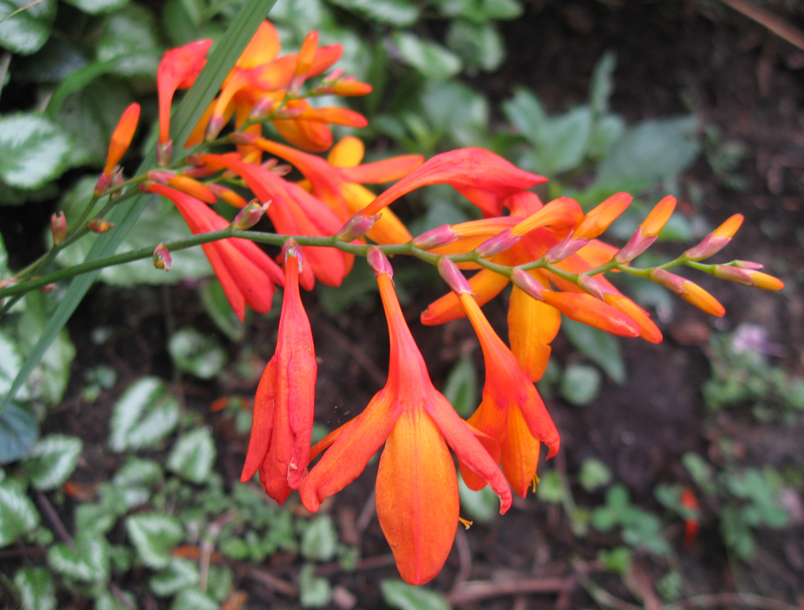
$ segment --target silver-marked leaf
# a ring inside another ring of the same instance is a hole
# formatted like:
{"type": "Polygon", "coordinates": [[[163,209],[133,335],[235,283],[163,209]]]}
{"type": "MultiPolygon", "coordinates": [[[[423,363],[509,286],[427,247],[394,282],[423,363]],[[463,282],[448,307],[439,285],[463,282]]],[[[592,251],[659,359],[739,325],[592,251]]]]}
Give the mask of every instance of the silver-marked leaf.
{"type": "Polygon", "coordinates": [[[401,28],[412,25],[418,19],[419,9],[415,4],[406,0],[329,0],[332,4],[361,15],[371,20],[401,28]]]}
{"type": "Polygon", "coordinates": [[[197,563],[184,558],[172,558],[166,567],[161,571],[153,576],[149,581],[149,587],[154,594],[161,597],[166,597],[174,595],[181,591],[198,585],[200,581],[200,572],[197,563]]]}
{"type": "Polygon", "coordinates": [[[14,575],[14,583],[19,594],[22,610],[56,610],[57,602],[53,577],[45,567],[23,567],[14,575]]]}
{"type": "Polygon", "coordinates": [[[311,560],[324,561],[328,561],[333,558],[337,550],[338,539],[336,530],[332,518],[328,515],[324,514],[315,518],[308,526],[304,532],[301,539],[301,552],[304,557],[311,560]]]}
{"type": "MultiPolygon", "coordinates": [[[[35,415],[27,406],[14,402],[10,402],[5,410],[0,415],[0,464],[9,463],[20,459],[25,456],[37,440],[39,432],[39,426],[35,415]]],[[[0,383],[2,383],[2,371],[0,371],[0,383]]]]}
{"type": "Polygon", "coordinates": [[[319,608],[327,606],[330,602],[332,598],[332,590],[329,582],[326,578],[315,575],[315,567],[311,564],[305,564],[299,572],[300,603],[304,608],[319,608]]]}
{"type": "Polygon", "coordinates": [[[123,58],[116,64],[116,73],[122,76],[139,76],[154,78],[163,49],[155,34],[158,30],[154,16],[143,4],[130,4],[121,11],[109,16],[97,42],[97,59],[102,62],[118,58],[123,58]]]}
{"type": "Polygon", "coordinates": [[[75,469],[83,448],[81,439],[71,436],[54,434],[42,438],[35,445],[30,456],[24,463],[24,467],[34,487],[43,491],[53,490],[65,483],[75,469]]]}
{"type": "Polygon", "coordinates": [[[584,364],[573,363],[566,368],[561,382],[560,391],[563,398],[568,402],[577,406],[584,406],[589,404],[596,398],[599,393],[601,384],[601,374],[595,367],[584,364]]]}
{"type": "Polygon", "coordinates": [[[127,517],[126,530],[133,544],[142,563],[151,568],[160,569],[167,567],[172,558],[171,551],[183,539],[183,530],[179,520],[170,515],[151,513],[141,513],[127,517]]]}
{"type": "Polygon", "coordinates": [[[0,548],[7,546],[34,529],[39,523],[39,515],[33,503],[27,495],[21,485],[11,480],[4,480],[0,485],[0,548]]]}
{"type": "Polygon", "coordinates": [[[216,456],[216,449],[212,436],[207,427],[199,427],[180,437],[175,444],[167,462],[167,468],[187,480],[194,483],[203,483],[209,476],[212,470],[216,456]]]}
{"type": "Polygon", "coordinates": [[[75,537],[73,547],[63,543],[55,544],[48,553],[48,561],[53,570],[69,578],[89,583],[99,583],[104,582],[108,579],[110,566],[109,544],[105,538],[89,533],[81,532],[75,537]]]}
{"type": "Polygon", "coordinates": [[[196,588],[191,588],[183,591],[176,597],[173,603],[170,607],[170,610],[220,610],[220,605],[208,595],[196,588]]]}
{"type": "Polygon", "coordinates": [[[154,460],[132,457],[120,468],[112,479],[112,484],[116,487],[129,487],[136,486],[149,487],[159,482],[162,478],[162,469],[159,463],[154,460]]]}
{"type": "Polygon", "coordinates": [[[399,610],[450,610],[450,606],[441,594],[422,587],[407,584],[400,580],[385,579],[381,583],[381,590],[384,601],[390,606],[399,610]]]}
{"type": "Polygon", "coordinates": [[[454,76],[460,71],[462,66],[461,61],[457,56],[442,46],[434,42],[422,39],[412,34],[406,33],[395,33],[392,38],[403,61],[414,68],[429,80],[445,80],[454,76]]]}
{"type": "Polygon", "coordinates": [[[72,142],[59,126],[42,115],[34,113],[16,113],[0,117],[0,180],[10,186],[25,189],[35,189],[56,178],[67,168],[72,142]]]}
{"type": "Polygon", "coordinates": [[[114,406],[111,422],[110,439],[110,448],[117,453],[128,449],[139,449],[156,445],[174,430],[179,418],[179,403],[162,381],[155,377],[144,377],[130,386],[118,400],[114,406]]]}
{"type": "Polygon", "coordinates": [[[102,13],[106,13],[118,10],[127,5],[129,0],[64,0],[69,4],[74,6],[83,12],[93,15],[102,13]]]}
{"type": "Polygon", "coordinates": [[[51,26],[56,15],[56,0],[42,0],[33,4],[27,0],[0,0],[0,20],[6,19],[0,23],[0,46],[18,54],[29,55],[39,50],[49,38],[51,26]],[[8,16],[19,10],[17,14],[9,18],[8,16]]]}
{"type": "Polygon", "coordinates": [[[170,339],[168,348],[174,363],[179,370],[190,373],[201,379],[212,379],[221,372],[227,361],[227,353],[213,336],[206,335],[191,327],[180,328],[170,339]]]}
{"type": "Polygon", "coordinates": [[[130,610],[137,607],[135,597],[130,593],[116,589],[114,592],[108,591],[102,593],[95,598],[95,610],[130,610]]]}

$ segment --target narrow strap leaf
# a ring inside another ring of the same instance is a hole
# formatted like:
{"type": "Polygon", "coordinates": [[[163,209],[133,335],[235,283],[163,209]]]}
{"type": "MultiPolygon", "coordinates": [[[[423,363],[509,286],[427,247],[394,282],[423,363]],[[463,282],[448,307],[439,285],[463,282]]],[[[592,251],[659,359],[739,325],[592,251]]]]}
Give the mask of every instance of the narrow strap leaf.
{"type": "MultiPolygon", "coordinates": [[[[180,150],[236,61],[274,4],[276,0],[250,0],[245,2],[223,38],[215,45],[204,69],[179,106],[172,122],[172,130],[175,150],[180,150]]],[[[0,407],[0,415],[31,373],[99,275],[100,271],[94,271],[73,280],[39,339],[18,373],[0,407]]],[[[149,195],[140,195],[114,209],[107,219],[116,225],[116,230],[99,236],[87,256],[86,261],[112,255],[135,224],[147,204],[149,195]]],[[[155,151],[146,157],[141,168],[154,167],[156,159],[155,151]]]]}

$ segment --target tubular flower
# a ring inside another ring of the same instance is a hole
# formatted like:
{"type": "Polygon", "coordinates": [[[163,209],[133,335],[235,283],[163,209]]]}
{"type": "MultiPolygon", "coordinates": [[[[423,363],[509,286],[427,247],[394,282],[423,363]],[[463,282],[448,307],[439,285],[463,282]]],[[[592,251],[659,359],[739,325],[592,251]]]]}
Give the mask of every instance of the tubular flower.
{"type": "Polygon", "coordinates": [[[546,181],[546,178],[518,169],[500,156],[481,148],[464,148],[436,155],[380,195],[362,212],[366,215],[374,215],[400,197],[422,186],[437,184],[449,184],[481,210],[486,217],[500,216],[504,199],[546,181]]]}
{"type": "Polygon", "coordinates": [[[511,493],[502,474],[482,444],[445,398],[432,384],[423,358],[407,326],[393,287],[390,265],[380,251],[373,248],[368,258],[374,268],[388,322],[390,341],[389,377],[386,386],[376,394],[361,414],[331,434],[312,449],[312,457],[327,449],[320,461],[302,481],[298,491],[307,510],[316,511],[323,499],[339,491],[358,476],[374,453],[385,443],[378,471],[376,489],[377,512],[382,529],[391,547],[401,576],[410,584],[421,584],[433,579],[447,559],[458,524],[459,506],[456,472],[448,447],[453,449],[465,467],[490,484],[501,500],[501,514],[510,507],[511,493]]]}
{"type": "MultiPolygon", "coordinates": [[[[201,245],[237,317],[244,320],[246,304],[259,313],[265,313],[271,308],[275,284],[283,285],[284,281],[282,271],[274,261],[251,241],[233,238],[201,245]]],[[[152,182],[147,187],[149,191],[164,196],[175,204],[193,234],[205,233],[220,230],[229,227],[229,223],[196,198],[167,186],[152,182]]]]}
{"type": "Polygon", "coordinates": [[[299,482],[309,463],[310,444],[313,422],[317,368],[311,327],[300,298],[299,287],[299,270],[302,265],[301,252],[292,240],[285,248],[285,286],[275,354],[266,367],[256,393],[252,426],[248,450],[241,477],[241,482],[247,482],[258,471],[261,485],[270,497],[282,504],[299,482]]]}
{"type": "Polygon", "coordinates": [[[124,111],[111,137],[105,167],[95,189],[95,195],[100,196],[108,189],[112,182],[112,175],[119,162],[131,144],[140,116],[140,104],[132,103],[124,111]]]}
{"type": "Polygon", "coordinates": [[[178,89],[186,89],[191,87],[206,63],[206,55],[212,44],[212,40],[200,40],[168,51],[163,57],[159,65],[157,73],[157,83],[159,103],[159,141],[160,161],[166,165],[171,151],[169,130],[170,126],[170,112],[173,96],[178,89]]]}

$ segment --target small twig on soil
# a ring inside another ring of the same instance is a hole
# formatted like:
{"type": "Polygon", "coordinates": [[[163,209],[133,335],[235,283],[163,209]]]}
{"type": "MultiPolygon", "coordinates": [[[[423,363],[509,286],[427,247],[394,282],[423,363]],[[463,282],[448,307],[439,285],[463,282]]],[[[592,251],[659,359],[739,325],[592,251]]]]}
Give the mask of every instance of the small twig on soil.
{"type": "Polygon", "coordinates": [[[367,500],[356,521],[356,527],[358,532],[362,535],[365,531],[375,514],[376,510],[376,505],[375,492],[373,489],[367,500]]]}
{"type": "Polygon", "coordinates": [[[759,610],[800,610],[799,607],[791,605],[781,601],[749,593],[717,593],[719,594],[702,595],[696,596],[670,604],[665,606],[665,610],[672,610],[684,608],[705,608],[703,607],[738,605],[753,608],[759,610]]]}
{"type": "Polygon", "coordinates": [[[54,508],[45,494],[41,491],[37,491],[36,496],[37,502],[53,528],[58,537],[64,542],[71,546],[73,545],[73,540],[69,533],[63,524],[54,508]]]}
{"type": "Polygon", "coordinates": [[[754,5],[746,0],[721,0],[721,2],[763,26],[779,37],[802,50],[804,50],[804,32],[789,23],[775,14],[760,7],[754,5]]]}
{"type": "Polygon", "coordinates": [[[452,591],[457,591],[461,584],[468,580],[471,575],[472,563],[472,557],[465,531],[459,525],[455,540],[455,546],[457,550],[460,564],[460,568],[453,582],[452,591]]]}
{"type": "Polygon", "coordinates": [[[579,581],[585,590],[599,605],[616,610],[643,610],[640,606],[633,605],[613,595],[587,577],[582,577],[579,581]]]}
{"type": "Polygon", "coordinates": [[[296,597],[299,593],[295,587],[286,581],[274,575],[267,571],[252,567],[249,567],[246,572],[247,576],[262,583],[271,589],[290,597],[296,597]]]}
{"type": "Polygon", "coordinates": [[[451,605],[459,605],[474,602],[493,597],[538,593],[547,594],[561,593],[575,586],[576,578],[530,578],[508,582],[497,583],[493,582],[468,582],[463,584],[447,596],[447,602],[451,605]]]}

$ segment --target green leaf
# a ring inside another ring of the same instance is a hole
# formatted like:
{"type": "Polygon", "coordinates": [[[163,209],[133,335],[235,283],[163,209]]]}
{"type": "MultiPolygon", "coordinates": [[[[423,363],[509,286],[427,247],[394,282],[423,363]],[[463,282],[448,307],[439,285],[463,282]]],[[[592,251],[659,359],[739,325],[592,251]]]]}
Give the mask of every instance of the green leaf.
{"type": "Polygon", "coordinates": [[[419,586],[410,585],[399,580],[384,579],[381,583],[381,590],[384,601],[390,606],[399,610],[449,610],[450,606],[442,595],[438,593],[419,586]]]}
{"type": "Polygon", "coordinates": [[[184,327],[173,334],[169,341],[168,348],[175,365],[179,370],[190,373],[199,378],[207,380],[215,377],[223,370],[228,358],[227,353],[213,336],[206,335],[191,327],[184,327]]]}
{"type": "Polygon", "coordinates": [[[673,178],[690,166],[699,153],[699,145],[696,133],[697,122],[694,116],[675,118],[646,120],[631,128],[599,165],[595,182],[598,188],[604,187],[612,192],[623,191],[643,191],[660,181],[673,178]]]}
{"type": "Polygon", "coordinates": [[[543,140],[537,144],[534,170],[549,175],[553,175],[569,171],[580,167],[585,157],[587,151],[592,128],[592,113],[588,106],[583,106],[572,109],[565,114],[550,118],[545,126],[543,140]]]}
{"type": "Polygon", "coordinates": [[[118,59],[115,70],[116,74],[123,76],[140,76],[151,78],[155,75],[163,50],[155,34],[158,30],[154,15],[142,4],[130,4],[121,11],[110,16],[99,36],[96,47],[97,60],[101,62],[118,59]]]}
{"type": "Polygon", "coordinates": [[[23,567],[14,575],[14,583],[19,594],[22,610],[56,610],[57,604],[54,579],[45,567],[23,567]]]}
{"type": "Polygon", "coordinates": [[[558,474],[555,470],[549,470],[541,476],[536,489],[537,496],[540,501],[556,504],[560,503],[563,498],[563,493],[561,480],[558,474]]]}
{"type": "MultiPolygon", "coordinates": [[[[25,456],[37,440],[39,432],[39,426],[35,415],[28,407],[12,401],[0,416],[0,465],[16,461],[25,456]]],[[[0,342],[0,352],[2,348],[2,342],[0,342]]]]}
{"type": "Polygon", "coordinates": [[[606,464],[600,460],[595,458],[589,458],[584,461],[579,472],[579,482],[585,491],[589,493],[596,491],[610,483],[612,479],[612,475],[610,470],[606,464]]]}
{"type": "Polygon", "coordinates": [[[626,368],[619,341],[612,335],[579,322],[565,318],[562,318],[562,330],[567,336],[572,344],[578,351],[600,367],[616,384],[623,384],[626,378],[626,368]]]}
{"type": "Polygon", "coordinates": [[[617,547],[611,550],[601,549],[598,553],[598,557],[606,570],[616,572],[623,575],[627,574],[631,566],[632,552],[628,547],[617,547]]]}
{"type": "Polygon", "coordinates": [[[154,460],[131,457],[122,468],[120,468],[113,478],[111,483],[116,487],[149,487],[154,485],[162,480],[162,469],[159,463],[154,460]]]}
{"type": "Polygon", "coordinates": [[[69,4],[74,6],[83,12],[93,15],[120,10],[127,5],[129,0],[64,0],[69,4]]]}
{"type": "Polygon", "coordinates": [[[0,548],[7,546],[14,542],[20,537],[32,531],[39,523],[39,515],[33,503],[26,494],[24,489],[17,482],[5,480],[0,483],[0,548]]]}
{"type": "Polygon", "coordinates": [[[337,532],[331,517],[327,513],[317,517],[308,525],[303,534],[301,540],[301,552],[304,557],[311,560],[324,561],[329,561],[334,557],[337,551],[337,545],[338,541],[337,532]]]}
{"type": "Polygon", "coordinates": [[[616,67],[616,55],[610,51],[606,51],[595,66],[592,76],[589,98],[589,104],[594,115],[599,116],[607,112],[609,108],[609,100],[614,89],[613,74],[616,67]]]}
{"type": "Polygon", "coordinates": [[[130,386],[113,406],[109,445],[114,452],[121,452],[128,449],[137,449],[154,446],[173,431],[179,419],[179,405],[177,400],[161,380],[155,377],[144,377],[130,386]]]}
{"type": "Polygon", "coordinates": [[[109,545],[105,538],[85,532],[81,532],[75,537],[73,547],[63,543],[55,544],[48,553],[48,561],[53,570],[66,577],[85,582],[92,582],[99,583],[108,580],[110,566],[109,545]]]}
{"type": "Polygon", "coordinates": [[[419,17],[419,10],[417,6],[407,0],[329,0],[332,4],[363,16],[370,20],[402,28],[413,25],[419,17]]]}
{"type": "Polygon", "coordinates": [[[135,597],[130,593],[118,589],[113,592],[107,591],[102,593],[95,598],[95,610],[130,610],[137,607],[135,597]]]}
{"type": "Polygon", "coordinates": [[[539,99],[529,90],[522,88],[518,88],[511,99],[505,101],[502,105],[503,112],[508,120],[512,123],[518,132],[531,143],[541,143],[544,139],[544,132],[548,119],[547,113],[539,99]]]}
{"type": "Polygon", "coordinates": [[[392,39],[402,60],[415,69],[428,80],[447,80],[460,72],[462,65],[458,57],[437,43],[422,39],[412,34],[397,32],[393,34],[392,39]]]}
{"type": "Polygon", "coordinates": [[[327,606],[330,602],[332,597],[331,587],[327,579],[315,575],[315,567],[311,564],[305,564],[299,572],[299,579],[300,601],[302,607],[309,608],[319,608],[327,606]]]}
{"type": "Polygon", "coordinates": [[[172,44],[178,46],[184,45],[200,37],[198,31],[204,17],[205,4],[196,0],[168,0],[164,5],[162,16],[162,26],[169,37],[172,44]]]}
{"type": "Polygon", "coordinates": [[[220,610],[220,605],[208,595],[198,589],[192,588],[183,591],[176,597],[169,610],[220,610]]]}
{"type": "Polygon", "coordinates": [[[460,506],[462,510],[466,512],[471,520],[476,520],[484,523],[488,523],[494,520],[499,515],[500,507],[499,499],[490,486],[486,485],[483,489],[476,491],[472,490],[467,487],[463,479],[459,474],[458,482],[459,486],[460,506]]]}
{"type": "Polygon", "coordinates": [[[597,369],[588,365],[573,363],[566,368],[561,382],[560,391],[563,398],[568,402],[577,406],[585,406],[592,402],[599,394],[601,383],[601,376],[597,369]]]}
{"type": "Polygon", "coordinates": [[[190,482],[199,484],[205,482],[212,471],[216,455],[216,451],[214,441],[207,427],[199,427],[181,436],[175,444],[167,462],[167,468],[190,482]]]}
{"type": "Polygon", "coordinates": [[[240,320],[234,312],[226,297],[220,282],[216,281],[204,282],[200,292],[202,301],[206,311],[218,329],[224,333],[232,342],[240,342],[245,336],[246,330],[246,324],[240,320]]]}
{"type": "Polygon", "coordinates": [[[34,4],[26,0],[0,0],[0,46],[20,55],[29,55],[37,51],[43,46],[50,36],[50,31],[56,12],[56,0],[43,0],[34,4]],[[17,12],[14,16],[9,18],[11,14],[17,12]]]}
{"type": "Polygon", "coordinates": [[[467,355],[460,358],[448,375],[443,392],[448,401],[453,405],[458,414],[465,418],[470,416],[479,404],[477,399],[478,385],[474,362],[471,356],[467,355]]]}
{"type": "Polygon", "coordinates": [[[54,434],[42,438],[35,445],[29,457],[23,464],[34,488],[44,491],[50,491],[63,485],[75,470],[83,448],[81,439],[71,436],[54,434]]]}
{"type": "MultiPolygon", "coordinates": [[[[184,143],[204,113],[239,56],[273,5],[275,0],[252,0],[243,4],[224,37],[213,48],[204,69],[182,101],[171,122],[175,151],[181,151],[184,143]]],[[[94,271],[73,280],[39,340],[17,375],[10,389],[0,405],[0,414],[5,410],[58,333],[66,323],[98,276],[100,272],[94,271]]],[[[135,225],[146,206],[148,198],[143,195],[115,207],[107,220],[117,225],[116,230],[99,236],[87,256],[87,262],[114,254],[121,243],[135,225]]],[[[156,152],[150,151],[140,168],[150,169],[155,166],[156,152]]]]}
{"type": "Polygon", "coordinates": [[[491,23],[474,23],[463,20],[457,20],[450,23],[446,36],[446,43],[449,48],[457,53],[470,71],[480,69],[487,72],[491,72],[499,68],[505,57],[505,47],[504,42],[497,28],[491,23]]]}
{"type": "Polygon", "coordinates": [[[10,186],[25,189],[35,189],[56,178],[66,169],[72,143],[70,139],[57,124],[39,113],[16,113],[0,117],[0,180],[10,186]]]}
{"type": "Polygon", "coordinates": [[[174,517],[169,515],[153,513],[139,513],[128,517],[126,521],[126,530],[142,563],[149,567],[157,569],[166,568],[172,559],[171,551],[183,538],[184,533],[180,522],[174,517]]]}
{"type": "Polygon", "coordinates": [[[161,571],[153,576],[149,581],[149,587],[154,594],[161,597],[166,597],[174,595],[182,590],[197,586],[200,582],[200,571],[197,563],[187,559],[177,558],[172,558],[166,567],[161,571]]]}

